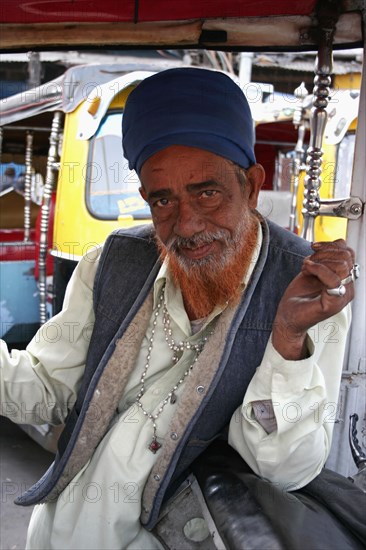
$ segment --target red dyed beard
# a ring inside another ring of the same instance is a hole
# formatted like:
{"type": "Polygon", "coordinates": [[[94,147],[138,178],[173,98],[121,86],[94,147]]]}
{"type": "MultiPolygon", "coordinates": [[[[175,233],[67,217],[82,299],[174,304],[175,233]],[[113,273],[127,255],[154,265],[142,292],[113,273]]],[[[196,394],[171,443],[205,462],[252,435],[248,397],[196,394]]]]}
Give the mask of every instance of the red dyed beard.
{"type": "Polygon", "coordinates": [[[234,306],[238,304],[243,290],[243,279],[252,260],[257,241],[258,221],[253,213],[248,210],[232,237],[228,230],[222,229],[212,233],[208,232],[199,233],[188,239],[174,236],[165,246],[157,236],[157,241],[162,261],[166,260],[175,285],[181,289],[185,308],[190,319],[200,319],[208,316],[217,305],[222,306],[227,304],[234,306]],[[224,244],[224,253],[218,258],[213,255],[209,255],[199,260],[189,260],[180,254],[180,247],[196,248],[217,239],[224,244]]]}

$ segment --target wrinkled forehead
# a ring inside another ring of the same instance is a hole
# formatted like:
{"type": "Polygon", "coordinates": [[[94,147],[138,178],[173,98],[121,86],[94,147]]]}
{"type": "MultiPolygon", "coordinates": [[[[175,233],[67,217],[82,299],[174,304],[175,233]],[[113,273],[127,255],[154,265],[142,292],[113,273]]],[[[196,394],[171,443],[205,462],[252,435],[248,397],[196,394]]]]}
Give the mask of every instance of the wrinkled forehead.
{"type": "Polygon", "coordinates": [[[241,168],[233,162],[221,156],[197,147],[192,147],[177,145],[171,145],[151,155],[143,164],[140,175],[140,180],[143,186],[145,181],[159,180],[172,181],[170,182],[183,181],[188,183],[212,180],[225,180],[234,173],[236,176],[241,168]]]}

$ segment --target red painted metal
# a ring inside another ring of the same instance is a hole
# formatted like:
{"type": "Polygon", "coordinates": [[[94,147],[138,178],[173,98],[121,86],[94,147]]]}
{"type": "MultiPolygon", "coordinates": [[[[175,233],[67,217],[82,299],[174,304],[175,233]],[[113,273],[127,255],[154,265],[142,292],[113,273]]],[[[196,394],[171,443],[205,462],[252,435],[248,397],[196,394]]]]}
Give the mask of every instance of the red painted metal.
{"type": "Polygon", "coordinates": [[[118,2],[113,0],[0,0],[0,22],[21,24],[28,23],[95,22],[122,22],[167,21],[229,17],[254,17],[289,15],[310,15],[313,11],[317,0],[304,0],[297,2],[286,0],[216,0],[176,0],[125,0],[118,2]]]}
{"type": "MultiPolygon", "coordinates": [[[[10,243],[19,242],[24,240],[24,229],[20,228],[16,228],[14,229],[0,229],[0,244],[5,243],[10,243]]],[[[30,238],[31,242],[35,240],[35,229],[31,229],[30,238]]]]}
{"type": "Polygon", "coordinates": [[[35,242],[28,242],[18,241],[14,240],[13,242],[0,242],[0,261],[12,262],[16,261],[35,260],[36,254],[36,247],[35,242]]]}

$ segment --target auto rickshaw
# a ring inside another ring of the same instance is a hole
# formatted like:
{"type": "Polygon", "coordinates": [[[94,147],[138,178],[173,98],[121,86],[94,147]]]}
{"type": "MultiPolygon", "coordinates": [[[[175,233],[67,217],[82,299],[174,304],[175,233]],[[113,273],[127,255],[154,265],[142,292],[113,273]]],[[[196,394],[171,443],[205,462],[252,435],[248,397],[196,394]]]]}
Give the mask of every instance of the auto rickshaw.
{"type": "MultiPolygon", "coordinates": [[[[125,72],[123,66],[105,64],[73,67],[60,77],[37,88],[4,99],[1,108],[2,155],[5,166],[24,161],[23,193],[11,186],[1,193],[2,219],[0,233],[2,244],[2,294],[6,299],[2,309],[8,321],[2,328],[2,337],[11,344],[27,342],[37,330],[38,326],[61,309],[66,285],[77,262],[88,250],[102,243],[110,232],[116,228],[145,223],[150,219],[149,209],[138,192],[139,182],[137,175],[129,170],[121,148],[121,122],[124,104],[129,93],[140,81],[154,73],[147,71],[125,72]],[[23,292],[14,298],[11,285],[16,280],[23,292]],[[19,147],[24,146],[24,156],[20,154],[19,147]],[[19,255],[19,240],[23,244],[19,255]]],[[[251,83],[244,91],[251,106],[257,134],[256,157],[266,167],[266,181],[260,197],[259,209],[263,215],[296,232],[301,232],[301,210],[305,172],[304,138],[299,142],[310,122],[311,95],[291,101],[273,99],[274,94],[263,95],[263,84],[251,83]]],[[[335,149],[345,138],[346,131],[357,115],[358,95],[344,92],[342,101],[332,108],[332,126],[327,124],[327,134],[324,139],[325,157],[321,192],[330,198],[339,197],[338,182],[348,178],[334,178],[334,174],[348,164],[336,161],[335,149]],[[351,119],[336,136],[332,130],[342,118],[344,109],[351,119]],[[327,145],[331,133],[333,143],[327,145]]],[[[344,237],[346,220],[319,217],[316,222],[316,240],[329,240],[337,227],[338,235],[344,237]]]]}

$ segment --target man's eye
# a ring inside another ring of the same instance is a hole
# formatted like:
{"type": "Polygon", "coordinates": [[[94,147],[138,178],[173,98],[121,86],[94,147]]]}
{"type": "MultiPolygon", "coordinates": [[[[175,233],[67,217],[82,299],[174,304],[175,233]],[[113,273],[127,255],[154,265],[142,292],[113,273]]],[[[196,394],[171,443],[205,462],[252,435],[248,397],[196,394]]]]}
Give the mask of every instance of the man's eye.
{"type": "Polygon", "coordinates": [[[169,205],[170,203],[169,199],[165,198],[161,198],[153,203],[153,206],[156,207],[165,207],[169,205]]]}
{"type": "Polygon", "coordinates": [[[217,195],[218,192],[215,190],[206,190],[202,192],[201,195],[202,198],[211,198],[217,195]]]}

